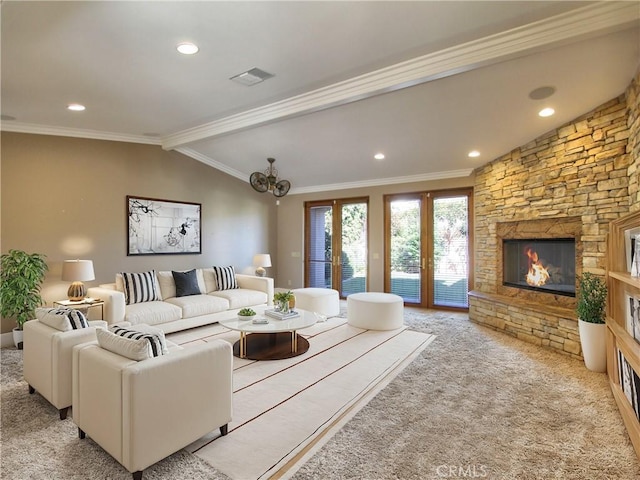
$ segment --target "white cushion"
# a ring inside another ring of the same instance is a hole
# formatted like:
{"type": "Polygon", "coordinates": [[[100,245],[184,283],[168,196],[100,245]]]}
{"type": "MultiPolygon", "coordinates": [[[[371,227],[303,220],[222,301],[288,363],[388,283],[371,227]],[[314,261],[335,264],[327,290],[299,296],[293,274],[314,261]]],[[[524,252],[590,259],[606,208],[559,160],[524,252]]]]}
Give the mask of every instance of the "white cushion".
{"type": "Polygon", "coordinates": [[[125,295],[125,302],[127,305],[146,302],[162,300],[155,270],[150,270],[152,271],[132,273],[120,272],[123,287],[123,291],[125,295]]]}
{"type": "Polygon", "coordinates": [[[96,335],[99,345],[103,348],[124,357],[137,361],[148,359],[158,355],[162,355],[162,348],[153,349],[150,339],[154,335],[151,334],[139,333],[140,338],[128,338],[117,335],[107,330],[101,329],[96,329],[96,335]]]}
{"type": "Polygon", "coordinates": [[[213,268],[203,268],[205,269],[200,269],[203,279],[205,286],[203,293],[209,293],[217,290],[217,286],[215,276],[213,268]]]}
{"type": "Polygon", "coordinates": [[[154,325],[178,320],[182,318],[182,310],[178,307],[168,302],[158,301],[156,302],[147,302],[129,305],[127,306],[124,320],[129,322],[133,325],[145,323],[145,324],[154,325]]]}
{"type": "Polygon", "coordinates": [[[216,291],[209,294],[209,296],[222,298],[228,301],[229,309],[233,309],[259,305],[268,303],[267,293],[248,289],[239,288],[230,290],[216,291]]]}
{"type": "MultiPolygon", "coordinates": [[[[161,354],[168,354],[168,347],[164,332],[160,329],[146,324],[139,324],[134,327],[118,325],[113,325],[109,326],[108,330],[119,336],[127,338],[134,338],[131,334],[135,332],[145,334],[150,334],[157,338],[158,342],[157,344],[161,350],[161,354]]],[[[152,342],[152,348],[155,346],[152,342]]]]}
{"type": "Polygon", "coordinates": [[[89,325],[84,314],[79,310],[68,308],[36,308],[36,318],[42,323],[50,327],[60,331],[66,331],[84,328],[88,328],[89,325]]]}
{"type": "Polygon", "coordinates": [[[169,299],[166,302],[176,306],[180,308],[182,312],[182,318],[188,318],[221,312],[229,309],[229,303],[226,299],[213,297],[208,295],[191,295],[193,296],[177,297],[169,299]]]}

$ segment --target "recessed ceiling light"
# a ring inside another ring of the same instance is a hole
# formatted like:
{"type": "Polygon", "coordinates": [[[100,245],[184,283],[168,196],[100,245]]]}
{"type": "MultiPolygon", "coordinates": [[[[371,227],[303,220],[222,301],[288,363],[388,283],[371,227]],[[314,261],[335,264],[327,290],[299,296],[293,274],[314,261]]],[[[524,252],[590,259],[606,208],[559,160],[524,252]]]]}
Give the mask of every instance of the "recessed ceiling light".
{"type": "Polygon", "coordinates": [[[67,107],[68,110],[75,111],[84,111],[86,107],[84,105],[73,103],[74,104],[69,104],[67,107]]]}
{"type": "Polygon", "coordinates": [[[381,160],[385,159],[385,155],[382,153],[378,153],[374,155],[374,158],[377,160],[381,160]]]}
{"type": "Polygon", "coordinates": [[[552,108],[548,107],[543,109],[537,114],[541,117],[547,117],[552,116],[555,112],[556,111],[552,108]]]}
{"type": "Polygon", "coordinates": [[[198,46],[192,43],[186,42],[184,43],[178,44],[176,47],[177,51],[183,54],[188,55],[192,55],[198,52],[199,50],[198,46]]]}
{"type": "Polygon", "coordinates": [[[468,157],[475,158],[480,156],[480,152],[476,150],[475,150],[468,152],[468,157]]]}

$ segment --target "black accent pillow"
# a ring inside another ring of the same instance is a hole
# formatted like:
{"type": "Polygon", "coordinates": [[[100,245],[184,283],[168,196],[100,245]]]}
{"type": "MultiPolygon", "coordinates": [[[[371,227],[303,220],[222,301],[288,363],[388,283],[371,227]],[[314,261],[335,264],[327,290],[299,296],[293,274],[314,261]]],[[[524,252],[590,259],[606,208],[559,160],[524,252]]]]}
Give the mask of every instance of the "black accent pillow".
{"type": "Polygon", "coordinates": [[[196,270],[195,269],[185,272],[180,272],[172,271],[172,273],[176,287],[176,297],[180,297],[201,294],[197,279],[196,270]]]}

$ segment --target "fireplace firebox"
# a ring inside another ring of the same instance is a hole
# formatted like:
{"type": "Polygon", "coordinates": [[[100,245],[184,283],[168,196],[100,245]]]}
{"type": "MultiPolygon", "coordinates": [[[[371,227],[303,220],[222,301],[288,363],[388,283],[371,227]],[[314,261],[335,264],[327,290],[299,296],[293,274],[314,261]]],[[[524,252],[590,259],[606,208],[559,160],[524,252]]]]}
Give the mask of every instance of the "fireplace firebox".
{"type": "Polygon", "coordinates": [[[575,238],[554,238],[552,239],[503,239],[503,285],[518,288],[561,295],[575,298],[576,258],[575,238]]]}

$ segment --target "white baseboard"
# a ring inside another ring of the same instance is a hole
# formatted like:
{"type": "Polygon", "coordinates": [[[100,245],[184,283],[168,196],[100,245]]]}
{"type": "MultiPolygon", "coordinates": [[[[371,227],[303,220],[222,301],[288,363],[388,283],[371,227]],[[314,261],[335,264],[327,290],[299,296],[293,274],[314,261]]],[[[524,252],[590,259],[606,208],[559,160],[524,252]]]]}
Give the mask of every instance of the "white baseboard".
{"type": "Polygon", "coordinates": [[[11,347],[15,347],[13,339],[13,333],[11,332],[7,332],[9,333],[0,334],[0,347],[2,348],[11,347]]]}

